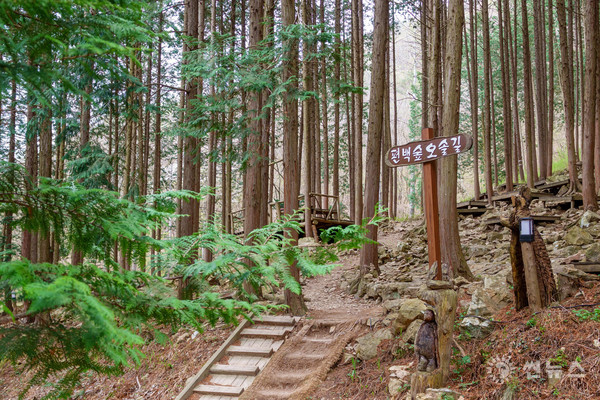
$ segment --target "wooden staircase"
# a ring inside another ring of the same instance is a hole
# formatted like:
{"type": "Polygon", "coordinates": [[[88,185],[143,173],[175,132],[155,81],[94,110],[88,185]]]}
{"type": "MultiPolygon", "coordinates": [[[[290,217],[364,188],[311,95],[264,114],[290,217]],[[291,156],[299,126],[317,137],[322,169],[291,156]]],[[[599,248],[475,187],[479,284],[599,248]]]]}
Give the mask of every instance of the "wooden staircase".
{"type": "Polygon", "coordinates": [[[263,316],[261,320],[257,320],[253,326],[248,320],[243,321],[196,375],[188,379],[185,387],[175,400],[235,400],[251,385],[255,378],[267,364],[272,356],[279,348],[295,326],[297,319],[289,316],[263,316]]]}

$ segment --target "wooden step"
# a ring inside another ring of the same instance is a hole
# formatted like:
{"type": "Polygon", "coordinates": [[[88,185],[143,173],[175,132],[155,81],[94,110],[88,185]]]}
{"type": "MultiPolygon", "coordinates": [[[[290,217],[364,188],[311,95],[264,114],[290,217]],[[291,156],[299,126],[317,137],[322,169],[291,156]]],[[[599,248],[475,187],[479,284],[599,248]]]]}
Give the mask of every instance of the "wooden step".
{"type": "Polygon", "coordinates": [[[259,373],[260,369],[258,366],[234,365],[218,364],[214,364],[210,369],[210,373],[213,374],[236,375],[255,376],[259,373]]]}
{"type": "Polygon", "coordinates": [[[210,385],[199,385],[194,388],[194,392],[201,394],[209,394],[223,396],[230,396],[234,397],[239,396],[243,393],[244,389],[243,387],[226,386],[210,385]]]}
{"type": "Polygon", "coordinates": [[[262,316],[261,318],[257,318],[254,322],[255,324],[266,325],[275,325],[290,326],[294,326],[296,322],[295,318],[288,316],[262,316]]]}
{"type": "Polygon", "coordinates": [[[316,361],[321,360],[325,358],[325,354],[321,354],[309,353],[310,354],[302,353],[293,353],[285,355],[287,356],[285,357],[292,360],[297,360],[316,361]]]}
{"type": "Polygon", "coordinates": [[[329,344],[333,342],[335,340],[328,338],[317,338],[306,337],[302,338],[302,341],[307,342],[321,344],[329,344]]]}
{"type": "Polygon", "coordinates": [[[278,339],[283,339],[288,333],[292,331],[292,327],[288,327],[278,330],[261,329],[251,328],[244,329],[241,333],[241,337],[251,338],[255,338],[278,339]]]}
{"type": "Polygon", "coordinates": [[[248,346],[235,346],[231,345],[227,350],[228,355],[244,356],[265,357],[270,357],[273,353],[273,348],[269,347],[270,348],[263,348],[248,346]]]}
{"type": "Polygon", "coordinates": [[[573,262],[572,264],[573,266],[581,271],[592,274],[600,274],[600,263],[592,262],[573,262]]]}

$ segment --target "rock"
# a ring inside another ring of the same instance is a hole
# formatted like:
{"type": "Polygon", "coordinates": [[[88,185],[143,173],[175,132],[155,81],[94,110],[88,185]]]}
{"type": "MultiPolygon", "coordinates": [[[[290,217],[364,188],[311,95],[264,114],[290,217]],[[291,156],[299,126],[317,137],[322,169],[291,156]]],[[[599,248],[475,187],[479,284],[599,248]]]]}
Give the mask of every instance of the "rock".
{"type": "Polygon", "coordinates": [[[516,387],[515,387],[512,385],[507,385],[507,386],[500,399],[501,400],[513,400],[515,399],[516,391],[516,387]]]}
{"type": "Polygon", "coordinates": [[[394,334],[398,334],[405,331],[409,327],[410,323],[417,319],[421,314],[421,312],[426,310],[427,308],[426,304],[420,299],[413,298],[405,300],[401,306],[398,311],[398,316],[392,325],[392,327],[394,334]]]}
{"type": "Polygon", "coordinates": [[[597,275],[588,274],[575,268],[567,266],[558,266],[553,269],[557,279],[557,286],[559,293],[559,300],[561,301],[575,294],[579,291],[581,286],[584,286],[586,282],[592,281],[596,281],[600,279],[597,275]]]}
{"type": "Polygon", "coordinates": [[[487,336],[493,330],[493,326],[491,321],[485,319],[474,317],[467,317],[462,320],[460,326],[462,331],[468,333],[471,337],[476,338],[481,338],[487,336]]]}
{"type": "Polygon", "coordinates": [[[416,399],[419,400],[462,400],[465,398],[458,393],[450,389],[446,388],[436,389],[428,388],[425,393],[417,394],[416,399]]]}
{"type": "Polygon", "coordinates": [[[600,244],[598,243],[593,243],[585,252],[586,261],[589,262],[600,262],[600,244]]]}
{"type": "Polygon", "coordinates": [[[494,313],[505,307],[513,302],[514,298],[513,290],[509,286],[504,275],[502,274],[495,275],[500,277],[493,286],[489,286],[486,288],[484,282],[484,291],[488,296],[488,298],[483,300],[489,301],[488,306],[490,306],[494,313]]]}
{"type": "Polygon", "coordinates": [[[396,247],[396,250],[402,253],[406,253],[410,250],[410,246],[408,243],[404,242],[399,242],[396,247]]]}
{"type": "Polygon", "coordinates": [[[580,226],[581,228],[585,228],[589,227],[592,222],[595,222],[600,221],[600,215],[592,211],[588,210],[583,215],[580,221],[580,226]]]}
{"type": "Polygon", "coordinates": [[[490,249],[488,246],[484,246],[474,245],[475,246],[470,246],[466,247],[468,253],[470,257],[470,259],[483,256],[488,254],[490,249]]]}
{"type": "Polygon", "coordinates": [[[389,394],[393,397],[397,395],[402,391],[406,389],[409,382],[411,373],[410,370],[412,368],[413,362],[408,365],[391,366],[389,369],[390,375],[388,389],[389,394]]]}
{"type": "Polygon", "coordinates": [[[350,363],[353,358],[354,360],[354,355],[351,353],[344,351],[342,354],[342,356],[340,364],[343,365],[350,363]]]}
{"type": "Polygon", "coordinates": [[[447,281],[433,280],[429,280],[428,282],[427,280],[427,285],[428,289],[435,290],[452,289],[454,288],[453,283],[447,281]]]}
{"type": "Polygon", "coordinates": [[[489,300],[489,296],[485,293],[483,289],[477,289],[473,294],[468,309],[467,314],[475,316],[488,316],[492,315],[493,311],[489,305],[487,304],[492,302],[489,300]]]}
{"type": "Polygon", "coordinates": [[[410,344],[414,344],[415,338],[419,330],[419,329],[423,323],[423,320],[414,320],[414,321],[410,323],[410,324],[402,336],[402,340],[410,344]]]}
{"type": "Polygon", "coordinates": [[[454,285],[458,287],[462,287],[461,286],[471,283],[465,278],[466,277],[460,276],[454,279],[454,285]]]}
{"type": "Polygon", "coordinates": [[[492,231],[494,232],[490,232],[487,236],[487,241],[490,243],[494,244],[498,242],[501,242],[505,240],[503,235],[502,232],[498,232],[492,231]]]}
{"type": "Polygon", "coordinates": [[[383,303],[382,305],[386,311],[387,312],[395,311],[399,310],[401,306],[405,300],[401,299],[391,299],[393,300],[388,300],[383,303]]]}
{"type": "Polygon", "coordinates": [[[386,328],[373,332],[369,333],[357,339],[356,355],[360,359],[364,361],[377,357],[377,348],[381,341],[389,339],[393,339],[393,335],[390,329],[386,328]]]}
{"type": "Polygon", "coordinates": [[[583,229],[578,226],[575,226],[568,230],[565,240],[566,239],[567,244],[572,245],[579,246],[589,244],[594,241],[590,233],[583,229]]]}
{"type": "Polygon", "coordinates": [[[555,232],[551,232],[544,235],[544,239],[547,245],[548,244],[552,244],[560,240],[560,236],[559,233],[555,232]]]}

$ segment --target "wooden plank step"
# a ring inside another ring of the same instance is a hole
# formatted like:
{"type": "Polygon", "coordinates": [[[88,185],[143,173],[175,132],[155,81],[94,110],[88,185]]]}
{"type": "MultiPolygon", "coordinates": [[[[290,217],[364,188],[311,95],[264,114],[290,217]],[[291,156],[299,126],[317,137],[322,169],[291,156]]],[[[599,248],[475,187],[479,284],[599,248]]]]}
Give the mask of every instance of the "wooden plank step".
{"type": "Polygon", "coordinates": [[[329,344],[333,342],[335,340],[328,338],[315,338],[306,337],[302,338],[302,341],[307,342],[321,344],[329,344]]]}
{"type": "Polygon", "coordinates": [[[487,201],[481,200],[468,200],[470,201],[466,201],[458,203],[457,206],[458,209],[465,208],[473,208],[471,207],[480,208],[486,208],[487,204],[488,204],[487,201]]]}
{"type": "Polygon", "coordinates": [[[595,274],[600,274],[600,263],[590,262],[573,262],[572,265],[576,268],[583,272],[595,274]]]}
{"type": "MultiPolygon", "coordinates": [[[[533,220],[538,223],[543,222],[549,223],[554,222],[560,220],[560,216],[548,215],[540,215],[536,216],[532,216],[533,220]]],[[[496,217],[487,220],[486,223],[488,225],[500,224],[500,218],[496,217]]]]}
{"type": "Polygon", "coordinates": [[[215,364],[210,369],[211,374],[237,375],[250,376],[255,376],[259,373],[260,369],[258,366],[237,365],[215,364]]]}
{"type": "Polygon", "coordinates": [[[456,210],[459,214],[474,215],[476,214],[479,215],[483,214],[488,211],[487,209],[483,208],[460,208],[456,210]]]}
{"type": "Polygon", "coordinates": [[[278,330],[259,329],[251,328],[244,329],[241,333],[241,337],[254,338],[281,339],[283,339],[292,329],[291,327],[288,327],[278,330]]]}
{"type": "Polygon", "coordinates": [[[316,361],[321,360],[325,358],[326,354],[317,354],[313,353],[309,354],[303,353],[292,353],[286,355],[286,358],[294,360],[299,360],[316,361]]]}
{"type": "Polygon", "coordinates": [[[221,396],[230,396],[234,397],[239,396],[243,393],[244,389],[243,387],[231,386],[206,385],[205,385],[199,385],[193,389],[195,393],[204,394],[209,394],[221,396]]]}
{"type": "Polygon", "coordinates": [[[231,345],[227,350],[228,355],[246,356],[265,357],[270,357],[273,353],[273,348],[269,347],[270,348],[263,348],[248,346],[235,346],[231,345]]]}
{"type": "Polygon", "coordinates": [[[288,316],[263,316],[259,319],[254,320],[254,324],[269,325],[275,325],[294,326],[296,322],[295,318],[288,316]]]}

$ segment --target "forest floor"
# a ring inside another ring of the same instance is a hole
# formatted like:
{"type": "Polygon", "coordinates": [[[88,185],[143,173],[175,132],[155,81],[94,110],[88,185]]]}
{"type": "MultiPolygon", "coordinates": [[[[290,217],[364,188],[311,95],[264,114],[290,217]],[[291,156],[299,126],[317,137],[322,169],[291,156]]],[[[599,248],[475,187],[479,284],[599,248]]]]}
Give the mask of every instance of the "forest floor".
{"type": "MultiPolygon", "coordinates": [[[[587,280],[573,296],[534,316],[528,309],[515,313],[512,298],[487,319],[492,322],[490,332],[480,338],[472,337],[460,329],[460,323],[467,313],[475,287],[481,287],[487,277],[505,277],[510,269],[507,245],[507,232],[482,223],[483,217],[461,219],[461,239],[470,267],[479,280],[460,288],[450,382],[449,387],[467,399],[600,399],[600,310],[600,280],[587,280]],[[553,368],[562,370],[562,378],[553,382],[548,371],[553,368]],[[503,367],[508,369],[507,379],[497,379],[503,367]]],[[[376,357],[362,362],[356,355],[356,337],[391,326],[391,322],[386,306],[389,293],[377,294],[368,288],[353,294],[349,293],[348,283],[358,270],[358,252],[347,252],[340,261],[340,265],[328,275],[304,280],[303,288],[309,312],[304,322],[331,319],[360,322],[359,329],[353,329],[353,336],[326,376],[321,374],[303,398],[318,400],[353,399],[404,399],[409,388],[408,382],[400,384],[392,396],[388,387],[397,368],[414,369],[415,357],[412,345],[398,335],[379,344],[376,357]]],[[[203,333],[184,330],[170,336],[170,341],[162,345],[156,343],[148,344],[141,349],[146,356],[139,367],[129,369],[120,377],[100,377],[89,374],[75,398],[98,400],[102,399],[161,400],[173,399],[185,385],[187,378],[195,374],[232,331],[232,326],[207,327],[203,333]]],[[[382,231],[380,235],[382,267],[381,281],[397,280],[397,286],[406,289],[401,298],[413,297],[411,290],[428,276],[423,261],[426,257],[423,220],[395,222],[382,231]]],[[[582,212],[573,210],[551,212],[562,217],[557,223],[539,227],[543,237],[551,237],[546,243],[554,266],[581,257],[589,247],[596,245],[600,236],[600,222],[595,222],[591,229],[595,241],[578,247],[569,245],[564,241],[566,233],[582,217],[582,212]]],[[[31,375],[16,376],[9,365],[0,366],[1,399],[16,399],[31,375]]],[[[39,399],[49,388],[35,386],[25,399],[39,399]]],[[[496,213],[507,213],[507,208],[496,213]]]]}

